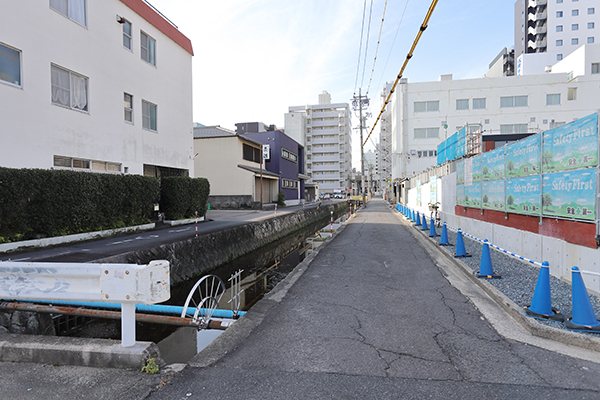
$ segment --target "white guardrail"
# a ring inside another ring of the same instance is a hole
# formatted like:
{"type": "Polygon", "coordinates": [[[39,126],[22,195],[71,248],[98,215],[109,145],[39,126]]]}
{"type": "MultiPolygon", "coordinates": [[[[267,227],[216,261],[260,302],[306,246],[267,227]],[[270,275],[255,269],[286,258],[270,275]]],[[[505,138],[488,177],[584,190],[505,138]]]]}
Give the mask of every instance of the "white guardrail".
{"type": "Polygon", "coordinates": [[[135,345],[135,303],[154,304],[169,300],[170,294],[169,261],[151,261],[148,265],[122,264],[61,263],[0,262],[0,299],[13,300],[33,299],[38,300],[93,301],[99,302],[122,303],[122,347],[130,347],[135,345]]]}

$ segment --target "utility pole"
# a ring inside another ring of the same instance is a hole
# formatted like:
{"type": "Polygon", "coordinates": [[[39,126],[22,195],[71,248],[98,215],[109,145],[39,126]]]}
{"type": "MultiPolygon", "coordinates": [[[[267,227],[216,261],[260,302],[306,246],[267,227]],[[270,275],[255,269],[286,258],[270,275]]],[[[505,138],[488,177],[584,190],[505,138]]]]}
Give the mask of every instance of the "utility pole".
{"type": "MultiPolygon", "coordinates": [[[[359,87],[359,96],[353,96],[352,104],[355,112],[359,110],[360,134],[361,158],[361,188],[363,200],[363,204],[366,204],[365,175],[364,157],[363,136],[364,121],[363,118],[363,107],[369,107],[369,99],[365,96],[361,96],[361,90],[359,87]]],[[[365,119],[371,114],[365,113],[365,119]]]]}

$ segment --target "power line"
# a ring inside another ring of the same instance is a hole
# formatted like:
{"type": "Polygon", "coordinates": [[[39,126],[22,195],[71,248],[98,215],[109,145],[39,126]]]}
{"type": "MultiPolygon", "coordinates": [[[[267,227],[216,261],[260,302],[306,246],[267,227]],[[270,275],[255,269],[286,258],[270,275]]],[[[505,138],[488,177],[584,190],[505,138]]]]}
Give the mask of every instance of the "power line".
{"type": "Polygon", "coordinates": [[[368,53],[368,49],[370,33],[370,29],[372,17],[372,12],[373,0],[371,0],[370,6],[369,21],[367,35],[366,42],[365,57],[364,55],[363,71],[361,81],[361,88],[363,87],[364,81],[364,76],[366,68],[366,64],[368,53]]]}
{"type": "Polygon", "coordinates": [[[381,22],[378,40],[375,54],[372,69],[366,94],[368,96],[373,76],[377,58],[378,51],[380,43],[383,26],[385,17],[385,14],[387,6],[387,0],[386,0],[384,5],[383,14],[381,22]]]}
{"type": "Polygon", "coordinates": [[[382,72],[380,80],[377,86],[378,87],[380,87],[387,68],[388,63],[392,53],[393,53],[394,45],[401,26],[404,18],[409,1],[410,0],[407,0],[397,28],[391,47],[382,72]]]}
{"type": "Polygon", "coordinates": [[[412,58],[415,48],[419,41],[421,36],[427,27],[430,18],[437,4],[438,0],[433,0],[422,24],[417,35],[409,52],[391,89],[377,118],[366,140],[361,144],[361,148],[364,147],[367,141],[373,132],[377,124],[385,110],[390,99],[392,94],[393,94],[398,83],[402,77],[403,73],[408,62],[412,58]]]}
{"type": "Polygon", "coordinates": [[[355,83],[354,94],[356,94],[356,91],[359,73],[362,45],[363,39],[364,25],[364,21],[366,9],[366,0],[364,0],[363,14],[361,30],[361,36],[359,46],[359,50],[357,66],[357,70],[356,74],[355,83]]]}

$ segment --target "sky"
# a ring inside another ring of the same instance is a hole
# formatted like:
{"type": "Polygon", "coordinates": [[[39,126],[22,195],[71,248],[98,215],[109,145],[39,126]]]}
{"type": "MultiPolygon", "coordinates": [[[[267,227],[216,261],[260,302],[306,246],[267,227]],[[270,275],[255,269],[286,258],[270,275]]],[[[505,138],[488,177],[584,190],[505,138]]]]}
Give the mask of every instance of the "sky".
{"type": "MultiPolygon", "coordinates": [[[[370,119],[368,132],[382,107],[381,91],[387,81],[395,81],[431,4],[426,0],[240,0],[147,0],[177,26],[192,42],[194,51],[193,64],[193,120],[204,125],[216,125],[233,130],[238,122],[263,122],[284,129],[284,115],[290,106],[317,104],[319,94],[326,89],[330,94],[334,103],[350,103],[359,90],[370,98],[370,112],[375,116],[370,119]]],[[[480,78],[488,71],[489,64],[504,47],[511,48],[514,43],[514,0],[440,0],[403,74],[411,82],[437,81],[441,74],[453,74],[453,79],[480,78]]],[[[360,143],[358,129],[352,129],[353,165],[360,164],[360,143]]],[[[378,139],[379,126],[364,149],[373,149],[378,139]]],[[[353,116],[352,125],[358,127],[358,117],[353,116]]]]}

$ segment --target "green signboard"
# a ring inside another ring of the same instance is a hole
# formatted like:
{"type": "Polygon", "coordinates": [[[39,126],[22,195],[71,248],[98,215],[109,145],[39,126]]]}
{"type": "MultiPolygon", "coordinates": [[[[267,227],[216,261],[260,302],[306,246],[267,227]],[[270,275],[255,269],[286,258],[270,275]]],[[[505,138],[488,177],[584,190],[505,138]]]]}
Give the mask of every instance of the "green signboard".
{"type": "Polygon", "coordinates": [[[482,208],[500,211],[505,211],[505,184],[504,180],[496,180],[494,181],[486,181],[482,183],[482,208]]]}
{"type": "Polygon", "coordinates": [[[482,169],[481,167],[483,181],[491,181],[495,180],[504,179],[505,165],[505,152],[504,147],[500,148],[482,154],[482,169]]]}
{"type": "Polygon", "coordinates": [[[541,177],[538,175],[534,176],[511,179],[506,180],[506,211],[510,212],[534,215],[541,215],[541,177]]]}
{"type": "Polygon", "coordinates": [[[598,164],[598,114],[593,114],[573,122],[548,131],[543,134],[543,146],[542,163],[543,173],[559,171],[563,171],[595,166],[598,164]]]}
{"type": "Polygon", "coordinates": [[[525,139],[518,141],[507,146],[506,155],[506,178],[515,178],[540,174],[541,170],[541,134],[538,133],[525,139]]]}
{"type": "Polygon", "coordinates": [[[551,173],[543,175],[542,194],[542,214],[545,216],[553,216],[589,220],[595,220],[596,177],[596,173],[595,169],[584,169],[573,171],[551,173]]]}

